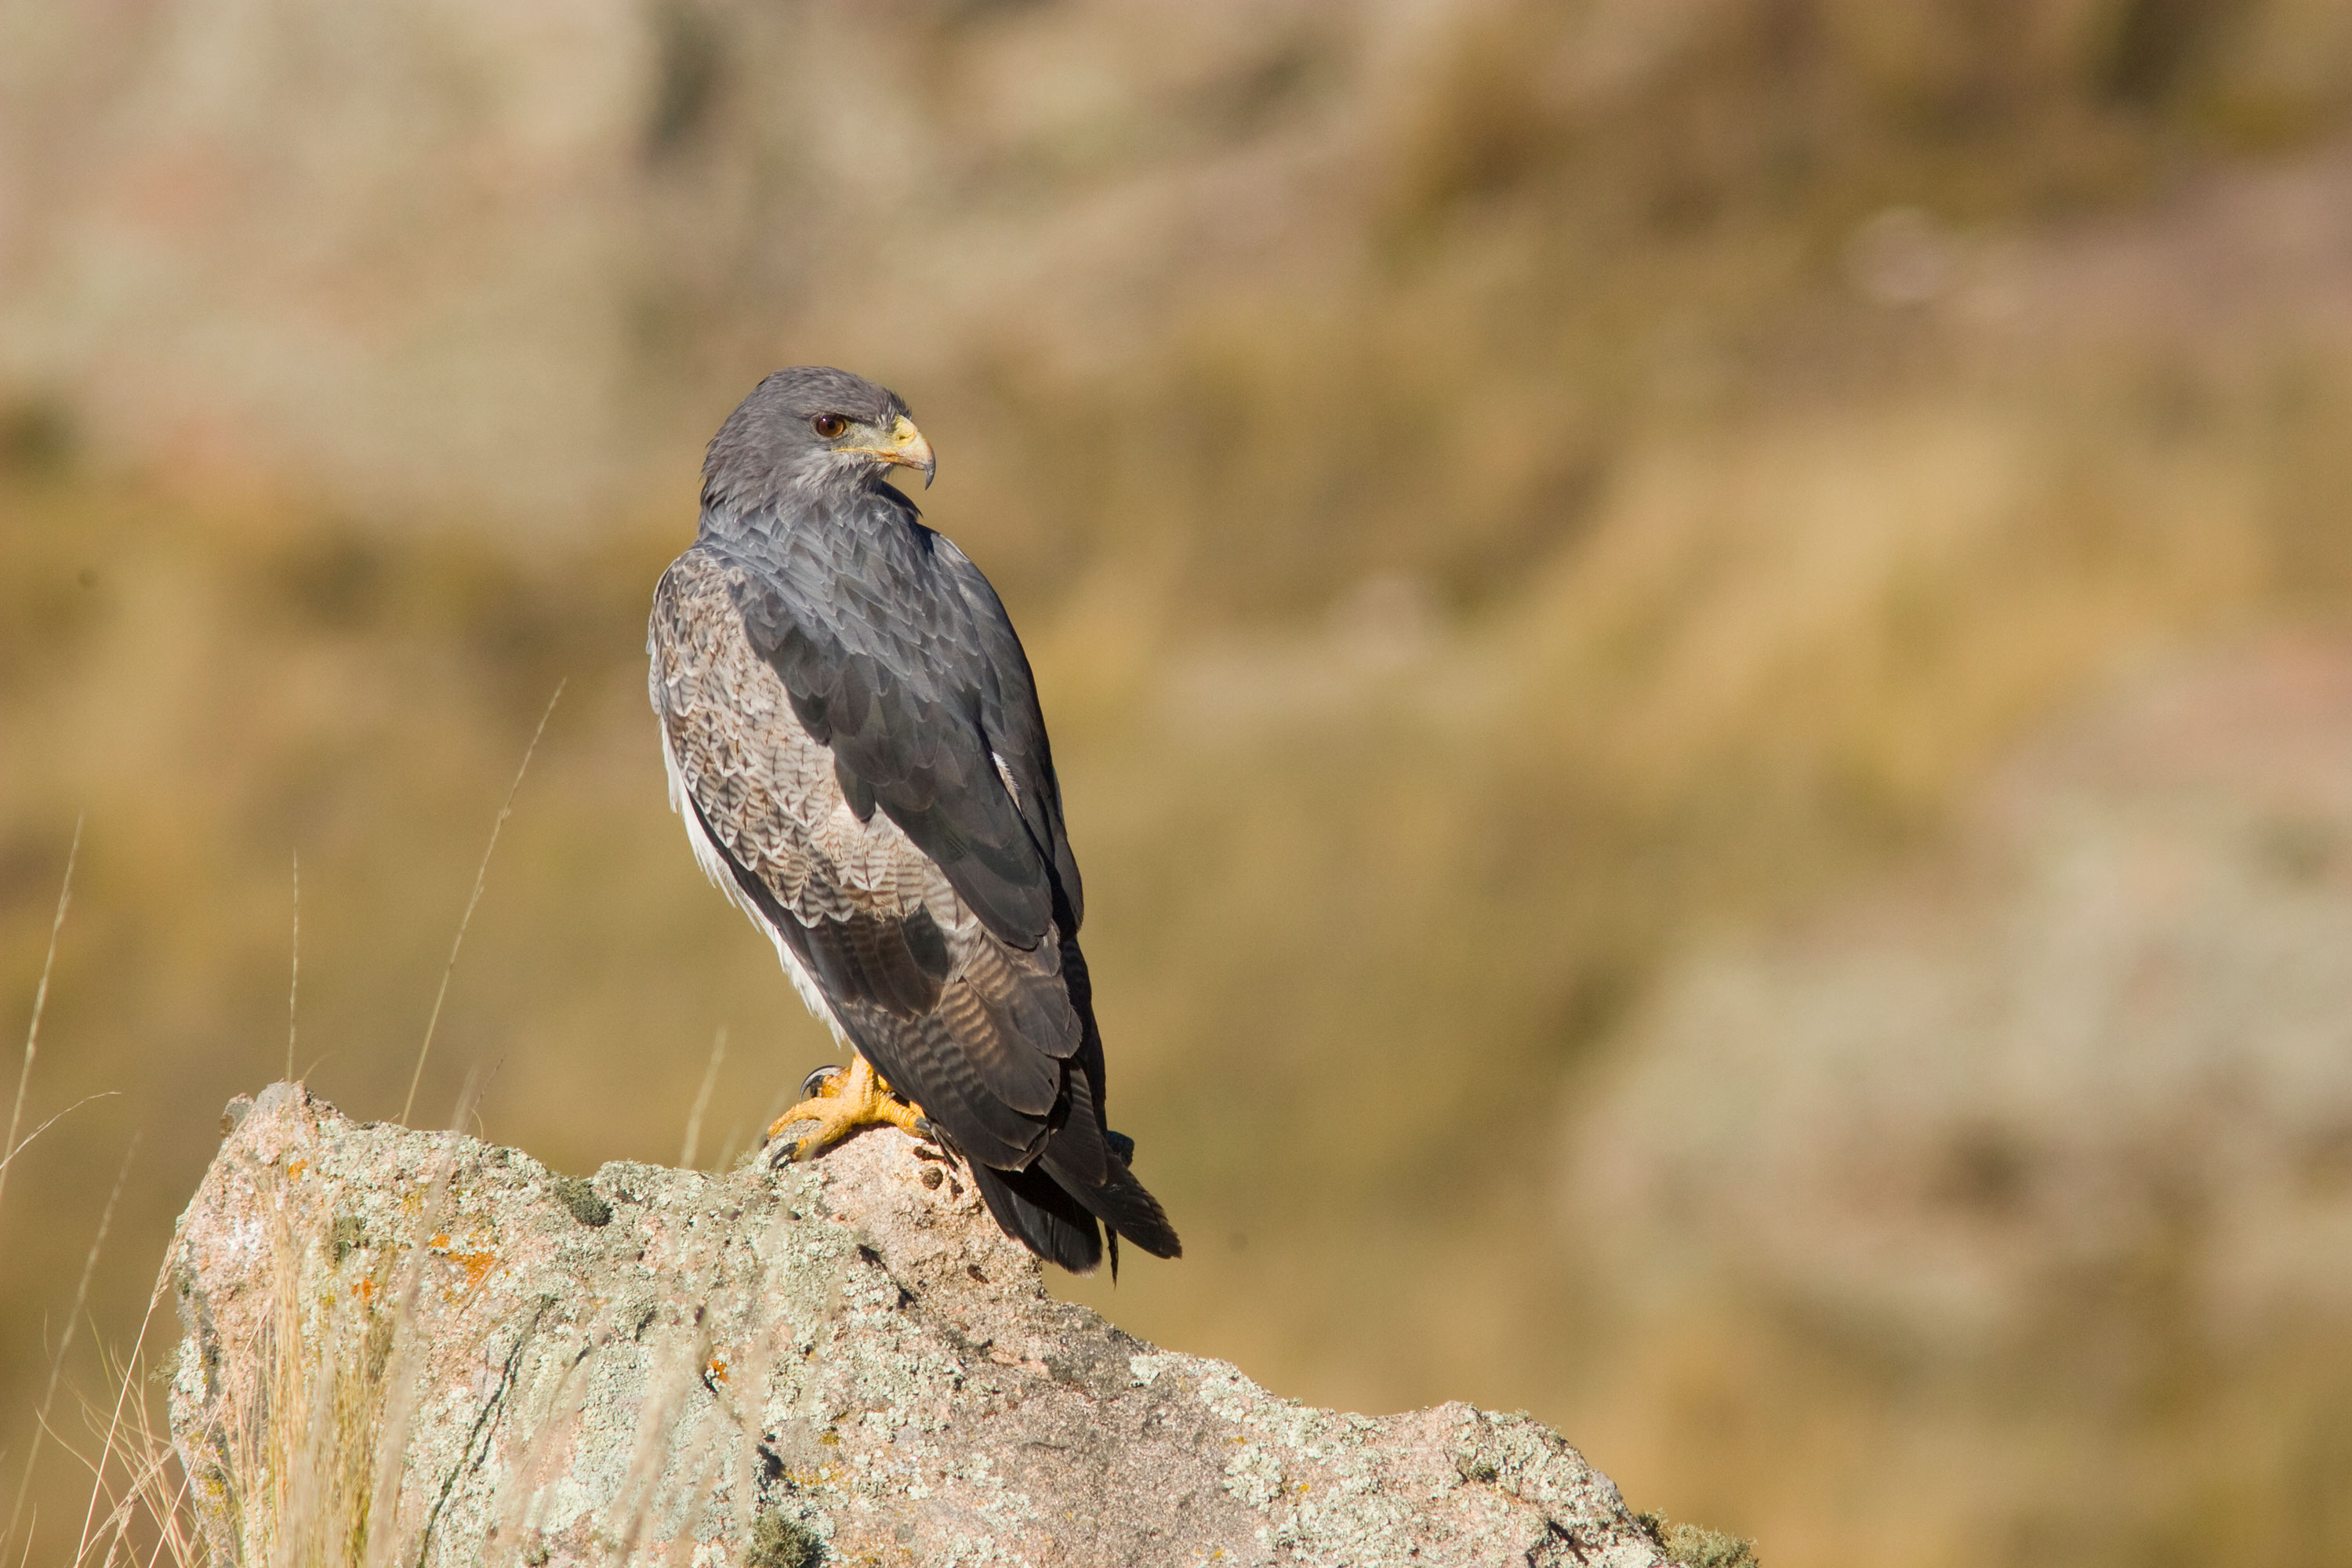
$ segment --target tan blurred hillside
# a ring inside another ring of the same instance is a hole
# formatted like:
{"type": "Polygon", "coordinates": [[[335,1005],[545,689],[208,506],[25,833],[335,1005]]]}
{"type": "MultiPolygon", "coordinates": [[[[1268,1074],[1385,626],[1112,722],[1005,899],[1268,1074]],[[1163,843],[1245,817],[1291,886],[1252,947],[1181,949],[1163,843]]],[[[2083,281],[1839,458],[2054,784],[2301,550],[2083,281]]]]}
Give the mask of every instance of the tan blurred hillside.
{"type": "MultiPolygon", "coordinates": [[[[2125,1297],[2058,1297],[1961,1250],[2054,1325],[2028,1358],[1880,1321],[1885,1291],[1929,1264],[1842,1264],[1838,1187],[1756,1184],[1821,1210],[1740,1250],[1741,1173],[1782,1145],[1734,1112],[1785,1089],[1822,1128],[1873,1114],[1819,1058],[1804,974],[1754,995],[1758,1080],[1717,1073],[1684,1002],[1736,950],[1940,859],[2005,755],[2119,679],[2273,625],[2340,622],[2352,584],[2352,15],[2294,0],[1822,0],[1137,6],[1049,0],[784,5],[650,0],[354,9],[292,0],[50,6],[0,5],[0,994],[28,1014],[74,820],[85,840],[26,1111],[32,1122],[101,1089],[16,1162],[0,1201],[0,1480],[12,1486],[83,1259],[131,1132],[143,1131],[67,1381],[97,1396],[92,1340],[127,1349],[168,1224],[209,1154],[217,1104],[286,1071],[294,855],[302,884],[296,1070],[356,1118],[396,1116],[491,822],[550,693],[568,682],[500,840],[423,1079],[421,1121],[482,1081],[481,1129],[563,1168],[678,1154],[717,1030],[730,1039],[698,1158],[721,1159],[826,1049],[755,936],[697,874],[667,811],[643,688],[643,615],[653,575],[689,537],[698,443],[760,373],[790,360],[845,363],[904,392],[943,459],[925,507],[997,580],[1036,658],[1081,855],[1120,1124],[1192,1256],[1073,1291],[1159,1342],[1234,1358],[1280,1393],[1374,1410],[1454,1397],[1534,1408],[1649,1506],[1760,1536],[1771,1563],[2352,1563],[2341,1426],[2287,1417],[2281,1363],[2345,1327],[2341,1301],[2230,1340],[2207,1384],[2074,1421],[2125,1297]],[[2234,1443],[2231,1485],[2298,1518],[2266,1533],[2172,1505],[2185,1454],[2234,1443]],[[1607,1192],[1623,1221],[1563,1223],[1607,1192]],[[1787,1279],[1829,1302],[1787,1316],[1787,1279]]],[[[87,1496],[59,1443],[41,1462],[39,1562],[87,1496]]],[[[1969,1017],[1917,1036],[1965,1077],[1969,1017]]],[[[2000,947],[1956,960],[1998,994],[2000,947]]]]}
{"type": "MultiPolygon", "coordinates": [[[[2339,1562],[2345,1551],[2352,1426],[2352,638],[2273,636],[2150,666],[2037,739],[1989,791],[1952,852],[1775,934],[1706,943],[1660,988],[1613,1067],[1568,1108],[1559,1226],[1599,1259],[1663,1356],[1622,1380],[1706,1398],[1690,1366],[1748,1357],[1751,1393],[1787,1420],[1780,1473],[1845,1477],[1868,1532],[1994,1540],[2002,1560],[2339,1562]]],[[[1628,1420],[1620,1453],[1655,1444],[1685,1471],[1755,1463],[1734,1441],[1696,1446],[1652,1412],[1628,1420]]],[[[1793,1545],[1824,1522],[1792,1510],[1765,1534],[1793,1545]]]]}

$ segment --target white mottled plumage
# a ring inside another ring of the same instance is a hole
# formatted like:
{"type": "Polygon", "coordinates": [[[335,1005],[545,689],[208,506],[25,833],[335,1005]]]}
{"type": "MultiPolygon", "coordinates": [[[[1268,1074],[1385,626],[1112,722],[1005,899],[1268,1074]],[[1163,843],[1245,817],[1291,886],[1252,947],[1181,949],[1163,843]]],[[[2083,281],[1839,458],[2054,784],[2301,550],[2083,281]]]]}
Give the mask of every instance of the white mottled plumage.
{"type": "Polygon", "coordinates": [[[699,814],[690,808],[667,726],[664,726],[662,745],[672,809],[682,816],[694,856],[709,879],[723,892],[768,935],[796,991],[811,1012],[828,1026],[837,1040],[847,1046],[853,1042],[818,982],[787,943],[782,931],[768,921],[742,890],[703,825],[699,814]]]}
{"type": "MultiPolygon", "coordinates": [[[[710,559],[688,555],[666,573],[658,592],[668,600],[666,620],[677,636],[649,638],[651,697],[662,721],[674,809],[684,810],[682,790],[690,789],[739,861],[761,876],[783,904],[806,919],[840,914],[852,898],[859,908],[906,915],[920,905],[944,931],[965,932],[977,924],[938,868],[885,813],[860,822],[840,788],[831,751],[807,735],[774,668],[754,652],[741,635],[729,581],[740,574],[710,559]]],[[[704,868],[719,880],[721,873],[707,859],[704,868]]]]}

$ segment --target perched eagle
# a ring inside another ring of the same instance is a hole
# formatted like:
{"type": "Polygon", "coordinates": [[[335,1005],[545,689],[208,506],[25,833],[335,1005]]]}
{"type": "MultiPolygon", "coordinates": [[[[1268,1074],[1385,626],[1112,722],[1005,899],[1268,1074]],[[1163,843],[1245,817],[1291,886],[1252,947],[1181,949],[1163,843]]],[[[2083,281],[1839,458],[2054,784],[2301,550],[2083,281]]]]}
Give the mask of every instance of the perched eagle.
{"type": "Polygon", "coordinates": [[[1106,1127],[1104,1056],[1077,936],[1084,903],[1031,669],[1005,611],[984,575],[883,477],[895,465],[932,476],[936,459],[897,395],[840,370],[803,366],[772,374],[726,419],[707,451],[698,538],[660,577],[649,626],[650,697],[660,721],[671,795],[702,868],[768,934],[805,1002],[856,1054],[848,1071],[813,1074],[803,1100],[770,1128],[817,1124],[781,1152],[804,1160],[861,1125],[887,1121],[960,1152],[1003,1229],[1042,1257],[1080,1273],[1100,1262],[1106,1228],[1115,1269],[1120,1237],[1161,1258],[1181,1250],[1160,1205],[1129,1170],[1133,1145],[1106,1127]]]}

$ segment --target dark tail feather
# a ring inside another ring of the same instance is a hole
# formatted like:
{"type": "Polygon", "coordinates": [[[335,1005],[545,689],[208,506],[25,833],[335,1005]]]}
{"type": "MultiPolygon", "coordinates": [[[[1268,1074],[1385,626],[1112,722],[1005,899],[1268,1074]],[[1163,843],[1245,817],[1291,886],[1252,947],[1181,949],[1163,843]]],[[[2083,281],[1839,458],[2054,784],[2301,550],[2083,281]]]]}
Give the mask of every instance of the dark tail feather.
{"type": "Polygon", "coordinates": [[[1109,1233],[1109,1247],[1115,1276],[1119,1238],[1124,1237],[1157,1258],[1181,1257],[1181,1241],[1153,1196],[1121,1165],[1115,1166],[1110,1180],[1097,1187],[1059,1180],[1048,1157],[1028,1170],[998,1170],[972,1161],[970,1167],[985,1203],[1003,1229],[1041,1257],[1075,1273],[1090,1273],[1103,1259],[1103,1240],[1096,1223],[1098,1217],[1109,1233]]]}
{"type": "Polygon", "coordinates": [[[1075,1197],[1042,1170],[999,1170],[972,1160],[969,1166],[987,1206],[1003,1230],[1042,1258],[1075,1273],[1090,1273],[1101,1261],[1101,1241],[1095,1219],[1075,1197]]]}
{"type": "Polygon", "coordinates": [[[1133,1151],[1133,1141],[1111,1134],[1102,1124],[1087,1073],[1074,1068],[1065,1079],[1071,1104],[1067,1120],[1047,1141],[1034,1168],[1046,1173],[1115,1234],[1163,1258],[1181,1256],[1181,1243],[1158,1202],[1133,1175],[1125,1160],[1133,1151]]]}
{"type": "MultiPolygon", "coordinates": [[[[1181,1256],[1181,1241],[1158,1202],[1120,1162],[1110,1160],[1108,1178],[1097,1186],[1069,1183],[1067,1186],[1079,1204],[1118,1237],[1123,1237],[1157,1258],[1171,1258],[1181,1256]]],[[[1038,1167],[1050,1173],[1059,1174],[1050,1142],[1038,1167]]]]}

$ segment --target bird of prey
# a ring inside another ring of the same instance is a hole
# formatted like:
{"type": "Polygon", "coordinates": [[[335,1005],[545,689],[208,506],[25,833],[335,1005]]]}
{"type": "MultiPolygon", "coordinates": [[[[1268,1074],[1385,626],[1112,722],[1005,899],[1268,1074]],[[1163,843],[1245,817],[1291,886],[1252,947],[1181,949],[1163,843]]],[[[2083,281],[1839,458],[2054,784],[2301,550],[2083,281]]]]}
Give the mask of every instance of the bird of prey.
{"type": "Polygon", "coordinates": [[[650,694],[661,728],[671,796],[703,869],[770,937],[803,998],[855,1054],[848,1070],[820,1069],[768,1135],[803,1121],[816,1127],[779,1152],[804,1160],[860,1126],[882,1121],[940,1142],[962,1156],[997,1223],[1045,1259],[1086,1273],[1124,1239],[1165,1258],[1181,1247],[1160,1205],[1129,1171],[1133,1144],[1106,1126],[1104,1054],[1077,934],[1084,906],[1045,726],[1024,651],[991,584],[885,477],[896,466],[932,478],[936,459],[898,395],[835,368],[798,367],[772,374],[722,424],[707,452],[698,540],[660,577],[649,626],[650,694]]]}

